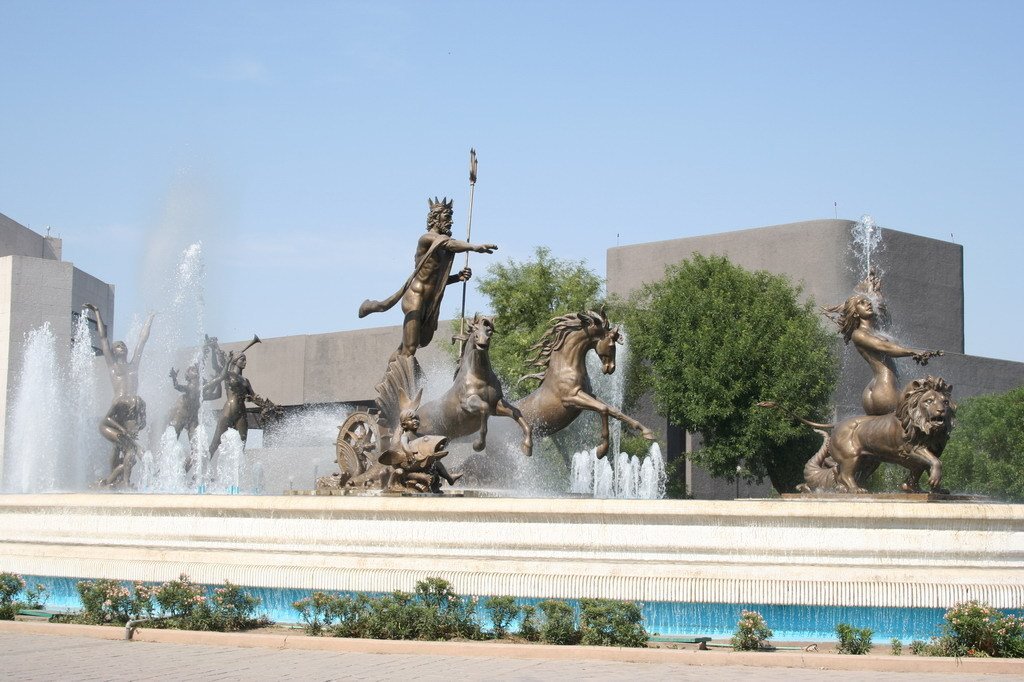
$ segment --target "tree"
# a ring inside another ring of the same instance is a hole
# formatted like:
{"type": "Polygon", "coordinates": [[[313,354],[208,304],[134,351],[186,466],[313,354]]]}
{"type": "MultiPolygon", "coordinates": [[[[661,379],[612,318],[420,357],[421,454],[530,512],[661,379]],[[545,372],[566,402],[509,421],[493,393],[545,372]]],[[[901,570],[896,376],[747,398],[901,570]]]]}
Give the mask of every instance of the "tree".
{"type": "Polygon", "coordinates": [[[656,410],[675,425],[702,434],[704,446],[691,457],[715,476],[734,480],[741,464],[746,478],[761,480],[767,475],[777,492],[790,492],[802,479],[802,467],[820,445],[820,436],[775,411],[756,407],[758,401],[775,401],[786,411],[820,421],[827,414],[838,373],[834,337],[821,324],[812,302],[798,303],[800,292],[785,277],[762,271],[751,272],[733,264],[725,257],[694,254],[691,259],[668,268],[664,280],[640,288],[620,310],[629,338],[633,394],[639,386],[652,393],[656,410]]]}
{"type": "Polygon", "coordinates": [[[943,486],[953,491],[987,494],[1005,501],[1024,502],[1024,385],[1003,394],[979,396],[964,400],[958,408],[955,428],[941,458],[943,463],[943,486]]]}
{"type": "Polygon", "coordinates": [[[518,384],[520,377],[531,372],[529,361],[533,354],[530,349],[541,337],[553,317],[572,312],[577,312],[597,307],[604,281],[585,266],[584,262],[553,258],[548,247],[536,247],[534,259],[522,262],[508,261],[491,265],[478,283],[477,289],[489,298],[496,326],[490,349],[490,358],[496,373],[505,385],[510,398],[519,398],[534,387],[518,384]]]}

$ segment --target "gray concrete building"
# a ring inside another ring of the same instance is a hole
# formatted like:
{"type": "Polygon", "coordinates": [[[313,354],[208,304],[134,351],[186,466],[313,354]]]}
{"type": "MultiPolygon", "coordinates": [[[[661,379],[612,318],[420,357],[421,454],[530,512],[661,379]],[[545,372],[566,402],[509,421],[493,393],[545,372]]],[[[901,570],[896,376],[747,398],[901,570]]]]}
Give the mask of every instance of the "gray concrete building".
{"type": "MultiPolygon", "coordinates": [[[[896,362],[903,381],[928,373],[940,375],[954,384],[956,399],[1008,390],[1024,383],[1024,363],[964,355],[964,309],[962,245],[883,228],[881,246],[873,258],[883,277],[883,291],[893,324],[892,331],[901,342],[912,347],[943,350],[946,354],[922,369],[906,358],[896,362]]],[[[820,307],[844,302],[864,274],[851,241],[852,220],[817,220],[611,248],[607,255],[607,292],[626,297],[645,283],[661,279],[666,268],[696,254],[725,256],[742,267],[785,275],[820,307]]],[[[861,392],[872,377],[868,367],[851,346],[843,348],[842,371],[836,394],[837,417],[861,414],[861,392]]],[[[765,496],[770,486],[740,486],[715,480],[691,463],[687,463],[687,484],[694,497],[719,499],[740,496],[765,496]]],[[[683,433],[647,407],[645,417],[667,444],[669,460],[684,455],[698,445],[698,438],[683,433]]],[[[822,315],[822,325],[835,329],[822,315]]]]}
{"type": "Polygon", "coordinates": [[[0,416],[0,480],[3,472],[3,448],[6,441],[8,406],[21,367],[25,335],[30,331],[48,323],[58,343],[70,346],[74,327],[83,304],[90,301],[99,307],[106,320],[112,321],[114,310],[114,287],[77,268],[70,262],[62,260],[62,241],[58,238],[41,235],[0,213],[0,416]]]}

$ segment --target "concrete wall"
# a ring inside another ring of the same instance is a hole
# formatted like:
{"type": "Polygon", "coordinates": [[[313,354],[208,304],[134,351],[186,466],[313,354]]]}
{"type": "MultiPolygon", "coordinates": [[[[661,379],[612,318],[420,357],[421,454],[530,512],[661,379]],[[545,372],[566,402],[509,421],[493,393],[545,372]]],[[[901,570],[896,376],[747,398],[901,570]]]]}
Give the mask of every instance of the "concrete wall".
{"type": "MultiPolygon", "coordinates": [[[[695,253],[726,256],[734,263],[751,270],[764,270],[786,276],[820,307],[845,302],[862,275],[850,244],[850,231],[855,223],[845,220],[816,220],[746,230],[611,248],[607,254],[607,287],[609,293],[626,297],[645,283],[660,280],[667,266],[678,263],[695,253]]],[[[884,249],[875,256],[883,274],[884,295],[898,334],[905,342],[962,353],[964,340],[963,321],[962,246],[955,244],[886,229],[883,233],[884,249]]]]}
{"type": "Polygon", "coordinates": [[[46,237],[35,232],[0,213],[0,256],[18,255],[51,260],[61,260],[61,240],[53,237],[46,237]]]}
{"type": "MultiPolygon", "coordinates": [[[[247,351],[247,366],[245,373],[256,391],[284,407],[307,404],[368,402],[376,398],[375,386],[382,378],[389,358],[398,346],[401,338],[401,326],[376,328],[311,335],[269,338],[247,351]]],[[[431,345],[418,351],[417,358],[424,367],[449,366],[446,345],[448,321],[441,321],[435,340],[431,345]]],[[[225,350],[240,350],[248,341],[221,343],[225,350]]]]}
{"type": "MultiPolygon", "coordinates": [[[[70,347],[75,316],[85,302],[96,303],[107,321],[114,318],[114,288],[62,259],[61,239],[40,235],[0,213],[0,479],[3,471],[3,454],[7,429],[7,409],[15,389],[22,364],[25,337],[28,332],[48,323],[55,337],[58,349],[70,347]]],[[[94,337],[93,346],[98,346],[98,340],[94,337]]]]}

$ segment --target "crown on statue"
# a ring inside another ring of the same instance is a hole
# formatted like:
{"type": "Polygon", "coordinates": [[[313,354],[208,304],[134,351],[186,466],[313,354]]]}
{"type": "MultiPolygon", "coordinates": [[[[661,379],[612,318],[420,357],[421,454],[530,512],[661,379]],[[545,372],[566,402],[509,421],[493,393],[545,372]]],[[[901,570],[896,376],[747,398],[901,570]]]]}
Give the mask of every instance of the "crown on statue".
{"type": "Polygon", "coordinates": [[[428,198],[428,205],[431,213],[442,211],[452,212],[453,207],[453,200],[448,200],[446,197],[438,200],[436,196],[433,200],[428,198]]]}

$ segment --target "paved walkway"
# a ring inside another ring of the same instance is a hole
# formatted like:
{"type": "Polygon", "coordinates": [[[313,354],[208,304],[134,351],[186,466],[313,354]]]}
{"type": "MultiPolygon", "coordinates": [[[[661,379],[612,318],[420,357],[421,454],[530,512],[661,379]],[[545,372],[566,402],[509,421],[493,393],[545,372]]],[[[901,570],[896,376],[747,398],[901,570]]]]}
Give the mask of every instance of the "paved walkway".
{"type": "Polygon", "coordinates": [[[954,673],[916,673],[824,671],[804,669],[739,666],[700,666],[577,660],[535,660],[427,655],[351,653],[108,640],[83,637],[0,632],[0,678],[12,680],[339,680],[444,680],[554,680],[593,679],[638,682],[645,680],[736,680],[754,677],[760,682],[782,682],[821,681],[826,675],[830,682],[866,681],[879,682],[904,682],[923,679],[930,682],[995,681],[1008,677],[954,673]]]}

